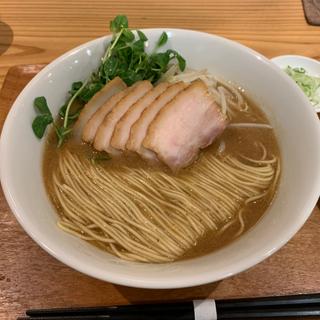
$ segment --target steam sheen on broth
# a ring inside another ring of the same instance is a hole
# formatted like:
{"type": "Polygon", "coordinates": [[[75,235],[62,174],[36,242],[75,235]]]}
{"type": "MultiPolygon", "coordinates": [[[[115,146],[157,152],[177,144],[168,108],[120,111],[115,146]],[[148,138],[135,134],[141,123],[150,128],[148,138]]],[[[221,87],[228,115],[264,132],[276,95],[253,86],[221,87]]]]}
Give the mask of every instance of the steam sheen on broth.
{"type": "MultiPolygon", "coordinates": [[[[163,165],[151,166],[139,158],[130,154],[120,157],[106,158],[106,154],[97,152],[87,144],[80,144],[70,139],[60,148],[56,148],[54,131],[49,134],[44,154],[43,175],[48,194],[60,217],[59,226],[65,230],[123,259],[146,262],[164,262],[182,259],[188,259],[207,254],[228,244],[256,224],[270,205],[275,194],[280,172],[280,154],[273,130],[266,127],[244,127],[229,126],[213,144],[202,151],[198,159],[190,166],[174,174],[163,165]],[[92,189],[97,188],[96,194],[101,194],[104,200],[96,200],[92,192],[86,189],[86,182],[92,181],[92,189]],[[158,236],[150,234],[140,225],[132,223],[145,219],[145,229],[154,227],[158,236]],[[87,201],[79,204],[76,193],[87,195],[87,201]],[[214,167],[224,168],[221,177],[214,173],[214,167]],[[177,230],[168,225],[172,221],[177,221],[177,230]],[[118,221],[116,212],[126,212],[118,221]],[[100,177],[105,177],[105,185],[99,185],[100,177]],[[98,226],[94,216],[99,217],[102,227],[98,226]],[[243,183],[243,193],[235,188],[243,183]],[[227,181],[225,186],[219,185],[219,181],[227,181]],[[246,203],[250,196],[257,199],[246,203]],[[87,216],[83,217],[82,212],[92,212],[87,216]],[[231,181],[236,178],[233,190],[231,181]],[[149,255],[143,257],[144,249],[149,255]],[[71,168],[65,170],[64,163],[71,168]],[[212,202],[212,213],[208,206],[212,202]],[[132,214],[132,222],[128,220],[132,214]],[[73,167],[75,174],[72,178],[73,167]]],[[[231,123],[249,123],[268,124],[268,120],[259,107],[238,90],[243,100],[241,111],[230,108],[227,112],[231,123]]],[[[231,104],[238,99],[228,87],[221,83],[227,99],[231,104]]]]}

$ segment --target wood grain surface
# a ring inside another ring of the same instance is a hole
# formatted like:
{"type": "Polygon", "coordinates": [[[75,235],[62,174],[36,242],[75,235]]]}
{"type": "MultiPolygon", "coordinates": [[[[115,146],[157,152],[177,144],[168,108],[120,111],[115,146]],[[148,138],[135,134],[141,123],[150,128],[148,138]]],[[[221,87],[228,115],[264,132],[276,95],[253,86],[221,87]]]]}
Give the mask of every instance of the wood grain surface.
{"type": "Polygon", "coordinates": [[[304,16],[301,0],[270,0],[266,1],[256,0],[164,0],[160,1],[140,0],[46,0],[0,0],[0,20],[6,24],[0,25],[0,43],[7,43],[6,38],[10,37],[10,27],[14,35],[12,44],[6,52],[0,56],[0,86],[9,67],[16,65],[34,63],[48,63],[66,51],[82,43],[107,33],[109,20],[117,14],[124,13],[128,15],[131,26],[142,28],[159,27],[165,27],[188,28],[217,34],[240,42],[270,57],[282,54],[299,54],[320,58],[320,28],[308,25],[304,16]]]}
{"type": "MultiPolygon", "coordinates": [[[[76,0],[0,0],[0,87],[4,83],[0,96],[0,128],[13,101],[22,88],[43,65],[13,67],[9,72],[5,82],[5,76],[10,67],[23,64],[38,64],[47,63],[69,49],[86,41],[103,35],[107,32],[109,20],[115,15],[121,13],[127,14],[131,25],[137,27],[171,27],[195,29],[221,35],[238,41],[270,57],[282,54],[301,54],[320,59],[320,28],[308,25],[305,20],[301,0],[271,0],[267,1],[253,0],[201,0],[174,1],[120,0],[115,1],[99,0],[88,1],[76,0]]],[[[211,297],[215,298],[256,296],[314,292],[320,291],[320,209],[315,208],[309,220],[296,236],[283,248],[270,258],[248,271],[223,281],[194,288],[174,290],[146,290],[129,288],[115,285],[90,278],[63,265],[45,252],[28,237],[15,220],[0,189],[0,319],[13,319],[27,308],[68,306],[124,304],[147,301],[161,301],[211,297]]]]}

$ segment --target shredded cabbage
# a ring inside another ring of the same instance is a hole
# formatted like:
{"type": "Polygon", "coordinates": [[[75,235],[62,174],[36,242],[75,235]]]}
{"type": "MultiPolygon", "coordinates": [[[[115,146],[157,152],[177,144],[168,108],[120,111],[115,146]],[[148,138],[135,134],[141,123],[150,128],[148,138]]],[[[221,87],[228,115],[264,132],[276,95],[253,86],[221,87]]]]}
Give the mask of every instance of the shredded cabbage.
{"type": "Polygon", "coordinates": [[[298,85],[303,91],[309,99],[311,103],[315,106],[319,104],[320,104],[320,78],[308,75],[305,69],[301,67],[297,67],[293,68],[292,67],[288,65],[285,70],[285,71],[298,85]]]}

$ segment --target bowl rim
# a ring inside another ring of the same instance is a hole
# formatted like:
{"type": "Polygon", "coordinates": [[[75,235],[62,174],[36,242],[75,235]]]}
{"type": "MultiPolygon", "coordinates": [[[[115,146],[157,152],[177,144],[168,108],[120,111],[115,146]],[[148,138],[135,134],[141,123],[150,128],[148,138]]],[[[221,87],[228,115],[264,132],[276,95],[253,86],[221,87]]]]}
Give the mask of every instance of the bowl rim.
{"type": "MultiPolygon", "coordinates": [[[[9,165],[4,160],[2,155],[6,152],[6,148],[10,134],[10,124],[12,121],[14,110],[18,108],[24,93],[37,82],[40,77],[48,72],[55,67],[66,58],[77,53],[89,46],[111,39],[111,35],[107,35],[92,40],[82,44],[68,51],[54,60],[42,69],[24,88],[14,102],[8,114],[2,129],[0,141],[0,179],[4,194],[9,206],[19,223],[27,234],[43,249],[58,260],[70,267],[78,271],[90,276],[101,280],[132,287],[155,289],[168,289],[189,287],[196,286],[218,281],[244,271],[256,265],[277,251],[284,245],[298,232],[310,215],[320,195],[320,171],[315,184],[310,193],[309,202],[305,205],[303,210],[305,214],[295,220],[294,225],[283,233],[277,244],[273,246],[267,245],[260,251],[242,261],[241,265],[228,267],[225,271],[218,274],[215,270],[201,274],[195,274],[193,278],[182,277],[173,281],[164,281],[163,279],[147,278],[143,279],[135,276],[120,276],[116,273],[108,273],[108,270],[94,270],[87,264],[72,259],[68,259],[67,255],[52,249],[47,243],[46,239],[39,238],[33,226],[26,223],[23,212],[23,208],[18,205],[14,199],[7,182],[10,178],[6,173],[5,168],[9,165]]],[[[193,33],[203,37],[215,38],[250,54],[275,71],[290,86],[294,87],[294,83],[270,60],[265,57],[261,54],[235,41],[209,33],[186,29],[164,28],[146,28],[148,29],[140,29],[145,32],[156,32],[171,31],[182,34],[193,33]]],[[[307,99],[301,91],[300,96],[309,104],[307,99]]],[[[306,108],[306,112],[312,113],[312,108],[306,108]]],[[[320,124],[317,128],[320,137],[320,124]]],[[[318,149],[320,152],[320,141],[319,139],[318,149]]],[[[314,111],[314,119],[316,119],[316,114],[314,111]]]]}
{"type": "Polygon", "coordinates": [[[284,54],[286,55],[282,55],[276,56],[270,59],[272,61],[277,64],[279,60],[280,61],[286,59],[294,59],[298,61],[299,60],[303,60],[308,61],[314,64],[317,64],[320,68],[320,61],[313,58],[306,56],[298,55],[284,54]]]}

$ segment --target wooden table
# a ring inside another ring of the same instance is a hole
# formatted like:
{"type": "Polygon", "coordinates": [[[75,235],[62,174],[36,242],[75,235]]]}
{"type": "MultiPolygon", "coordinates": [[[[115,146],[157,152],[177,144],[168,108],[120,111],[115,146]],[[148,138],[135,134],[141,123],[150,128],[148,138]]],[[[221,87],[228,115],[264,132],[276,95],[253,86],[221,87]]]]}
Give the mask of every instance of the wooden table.
{"type": "MultiPolygon", "coordinates": [[[[0,5],[0,87],[9,68],[15,65],[26,64],[47,63],[72,47],[105,34],[108,30],[109,20],[118,13],[126,13],[132,27],[170,27],[194,29],[217,34],[240,42],[270,57],[282,54],[300,54],[320,59],[320,27],[309,26],[305,21],[300,0],[273,1],[249,0],[201,0],[175,1],[119,0],[115,1],[99,0],[90,1],[86,0],[1,0],[0,5]]],[[[123,287],[92,279],[61,264],[41,249],[28,237],[15,220],[1,192],[0,197],[0,319],[13,319],[27,308],[34,307],[44,307],[125,304],[145,301],[174,300],[210,297],[218,298],[227,297],[243,297],[320,291],[320,213],[317,207],[311,217],[303,228],[284,248],[261,264],[239,275],[220,282],[194,288],[174,290],[146,290],[123,287]]],[[[15,94],[10,94],[10,81],[7,81],[7,96],[0,96],[0,114],[2,121],[15,94]]]]}

